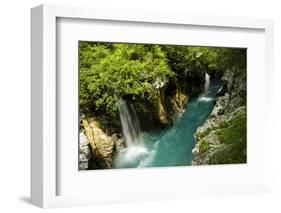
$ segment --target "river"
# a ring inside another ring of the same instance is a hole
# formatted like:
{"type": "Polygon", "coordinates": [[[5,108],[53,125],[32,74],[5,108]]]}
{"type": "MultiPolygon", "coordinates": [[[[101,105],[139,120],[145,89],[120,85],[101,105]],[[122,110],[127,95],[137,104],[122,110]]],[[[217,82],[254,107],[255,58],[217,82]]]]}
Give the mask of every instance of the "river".
{"type": "MultiPolygon", "coordinates": [[[[191,99],[186,105],[184,111],[178,115],[178,118],[176,119],[171,127],[155,132],[143,132],[136,138],[134,144],[131,144],[125,149],[118,154],[114,161],[114,168],[132,168],[174,166],[183,166],[190,165],[193,159],[192,150],[194,148],[195,144],[194,134],[199,126],[201,126],[210,115],[214,106],[217,91],[218,91],[221,85],[217,82],[212,82],[209,87],[196,98],[191,99]]],[[[128,138],[131,140],[131,135],[127,132],[123,132],[125,139],[128,138]]],[[[130,125],[130,121],[135,123],[135,121],[130,120],[126,123],[122,122],[122,126],[130,125]]]]}

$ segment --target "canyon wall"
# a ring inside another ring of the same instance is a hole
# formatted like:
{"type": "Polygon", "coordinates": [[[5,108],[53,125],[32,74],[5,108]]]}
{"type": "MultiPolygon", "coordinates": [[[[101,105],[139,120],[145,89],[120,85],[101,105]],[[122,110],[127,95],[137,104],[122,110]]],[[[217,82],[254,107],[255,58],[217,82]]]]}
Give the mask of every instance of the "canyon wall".
{"type": "Polygon", "coordinates": [[[198,128],[194,136],[196,141],[195,147],[193,150],[194,159],[192,165],[226,164],[231,163],[246,163],[247,156],[246,155],[246,110],[247,112],[246,103],[246,72],[236,72],[233,70],[227,70],[222,77],[223,84],[222,88],[218,91],[218,96],[210,118],[206,120],[202,126],[198,128]]]}

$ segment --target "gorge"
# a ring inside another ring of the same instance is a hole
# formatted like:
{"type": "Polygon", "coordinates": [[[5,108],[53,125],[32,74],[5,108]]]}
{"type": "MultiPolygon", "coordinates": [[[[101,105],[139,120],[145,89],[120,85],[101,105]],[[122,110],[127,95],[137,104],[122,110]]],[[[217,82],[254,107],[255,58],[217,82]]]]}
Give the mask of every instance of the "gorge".
{"type": "Polygon", "coordinates": [[[114,44],[83,42],[80,46],[80,113],[79,170],[133,168],[154,167],[246,163],[247,152],[246,147],[246,53],[245,49],[195,47],[163,45],[114,44]]]}
{"type": "Polygon", "coordinates": [[[127,148],[118,153],[115,160],[114,168],[124,168],[147,167],[173,166],[190,165],[193,158],[192,151],[195,145],[195,140],[193,136],[199,126],[202,125],[209,116],[213,108],[216,95],[216,93],[221,86],[219,82],[215,82],[210,85],[210,79],[208,74],[206,72],[205,79],[204,90],[198,97],[194,98],[189,101],[173,123],[173,125],[164,129],[159,131],[143,132],[140,131],[137,117],[133,108],[129,111],[127,105],[123,101],[119,108],[120,116],[122,124],[123,133],[126,145],[127,148]]]}

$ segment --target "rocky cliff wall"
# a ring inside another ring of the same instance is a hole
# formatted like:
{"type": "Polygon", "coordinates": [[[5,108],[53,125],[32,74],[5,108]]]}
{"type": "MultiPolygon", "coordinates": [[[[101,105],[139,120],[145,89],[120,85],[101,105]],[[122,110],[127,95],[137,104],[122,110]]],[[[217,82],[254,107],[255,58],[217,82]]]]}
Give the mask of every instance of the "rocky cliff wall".
{"type": "Polygon", "coordinates": [[[197,131],[194,136],[196,141],[195,147],[193,150],[194,159],[192,163],[194,165],[220,164],[235,163],[246,163],[247,156],[246,149],[246,76],[246,72],[238,72],[234,70],[229,70],[222,75],[223,86],[218,93],[216,103],[209,119],[207,119],[203,125],[197,129],[197,131]]]}
{"type": "MultiPolygon", "coordinates": [[[[194,92],[200,92],[201,83],[197,89],[197,90],[188,87],[193,84],[183,81],[172,85],[159,77],[156,82],[153,84],[155,95],[153,99],[149,100],[145,97],[142,99],[134,99],[130,97],[126,97],[128,102],[129,102],[134,106],[141,124],[141,129],[144,131],[151,131],[155,129],[160,129],[172,124],[172,122],[176,119],[178,115],[184,108],[189,99],[190,96],[194,96],[194,92]]],[[[80,163],[79,165],[80,169],[100,169],[111,168],[116,154],[125,147],[124,139],[121,135],[121,125],[120,121],[107,121],[108,123],[105,128],[100,122],[98,118],[88,116],[86,117],[81,115],[81,132],[87,137],[87,143],[81,141],[80,137],[80,163]],[[109,127],[111,122],[114,123],[113,129],[109,127]],[[118,127],[114,124],[120,123],[118,127]],[[110,128],[110,131],[106,129],[110,128]]]]}

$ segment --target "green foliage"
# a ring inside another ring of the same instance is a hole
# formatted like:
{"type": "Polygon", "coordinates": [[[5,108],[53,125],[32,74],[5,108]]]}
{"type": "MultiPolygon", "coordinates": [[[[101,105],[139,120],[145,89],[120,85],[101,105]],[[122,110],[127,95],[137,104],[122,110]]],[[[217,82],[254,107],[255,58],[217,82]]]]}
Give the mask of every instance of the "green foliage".
{"type": "Polygon", "coordinates": [[[208,128],[204,131],[199,133],[197,133],[197,137],[200,139],[204,138],[204,137],[210,133],[210,131],[214,129],[215,128],[208,128]]]}
{"type": "Polygon", "coordinates": [[[217,56],[217,48],[203,47],[196,47],[176,46],[167,45],[162,47],[166,51],[168,60],[171,68],[174,72],[180,75],[184,73],[182,72],[188,72],[184,74],[188,74],[195,75],[202,74],[202,72],[208,71],[214,68],[215,66],[215,59],[217,56]]]}
{"type": "Polygon", "coordinates": [[[203,139],[203,141],[202,139],[199,143],[199,152],[202,154],[207,152],[210,148],[210,144],[203,139]]]}
{"type": "Polygon", "coordinates": [[[220,141],[225,144],[230,144],[235,143],[238,141],[246,141],[246,114],[247,113],[243,112],[241,113],[233,119],[227,123],[224,124],[224,128],[220,130],[220,134],[218,136],[220,141]]]}
{"type": "Polygon", "coordinates": [[[80,93],[80,112],[86,114],[93,116],[102,117],[106,120],[112,123],[118,120],[118,116],[117,103],[120,98],[124,98],[128,100],[138,100],[138,105],[144,105],[149,108],[149,103],[156,99],[157,91],[153,84],[160,79],[166,83],[166,87],[175,89],[181,85],[187,85],[184,91],[189,92],[189,87],[193,89],[197,87],[199,92],[204,80],[204,72],[216,69],[224,69],[235,64],[231,58],[240,59],[244,53],[240,53],[238,49],[225,48],[193,47],[169,45],[124,44],[83,42],[82,40],[79,45],[80,93]],[[182,84],[177,84],[180,80],[182,84]]]}
{"type": "Polygon", "coordinates": [[[221,143],[225,144],[227,148],[222,150],[218,152],[210,159],[210,163],[213,164],[217,164],[240,163],[246,163],[246,142],[247,138],[246,137],[247,133],[246,120],[246,112],[242,112],[236,117],[227,123],[224,123],[224,128],[223,128],[216,132],[221,143]]]}
{"type": "Polygon", "coordinates": [[[154,45],[114,44],[109,45],[98,43],[100,44],[93,43],[81,42],[80,47],[80,106],[82,110],[88,109],[88,107],[97,111],[105,113],[111,117],[116,117],[117,108],[116,104],[119,99],[124,96],[135,97],[142,96],[146,96],[149,100],[155,93],[152,85],[157,77],[168,79],[174,76],[174,75],[167,63],[167,60],[164,53],[159,45],[154,45]]]}
{"type": "Polygon", "coordinates": [[[246,68],[246,59],[247,53],[245,49],[241,48],[217,48],[216,50],[217,54],[216,63],[216,68],[220,70],[225,70],[234,67],[237,69],[235,70],[244,71],[246,68]]]}

